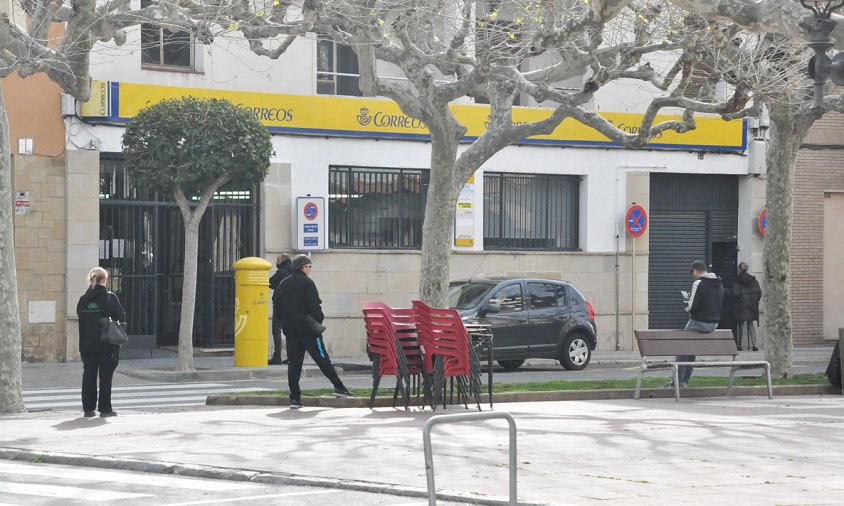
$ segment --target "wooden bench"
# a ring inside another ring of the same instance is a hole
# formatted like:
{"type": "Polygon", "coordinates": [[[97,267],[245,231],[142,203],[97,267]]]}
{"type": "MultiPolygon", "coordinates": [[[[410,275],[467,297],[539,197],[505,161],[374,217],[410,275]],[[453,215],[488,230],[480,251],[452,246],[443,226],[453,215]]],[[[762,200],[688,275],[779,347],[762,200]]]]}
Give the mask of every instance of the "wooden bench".
{"type": "Polygon", "coordinates": [[[729,367],[728,395],[732,395],[735,370],[762,368],[766,372],[768,398],[772,399],[772,388],[770,370],[770,364],[766,361],[737,361],[738,351],[731,330],[722,329],[709,333],[703,333],[687,330],[634,330],[641,358],[640,368],[635,391],[634,398],[639,399],[642,380],[645,372],[670,368],[673,370],[673,382],[675,394],[675,400],[679,402],[680,394],[680,387],[678,379],[678,369],[683,366],[700,367],[729,367]],[[707,360],[692,362],[678,362],[673,359],[678,355],[713,356],[732,356],[732,361],[715,361],[707,360]],[[671,361],[649,362],[648,358],[672,356],[671,361]]]}

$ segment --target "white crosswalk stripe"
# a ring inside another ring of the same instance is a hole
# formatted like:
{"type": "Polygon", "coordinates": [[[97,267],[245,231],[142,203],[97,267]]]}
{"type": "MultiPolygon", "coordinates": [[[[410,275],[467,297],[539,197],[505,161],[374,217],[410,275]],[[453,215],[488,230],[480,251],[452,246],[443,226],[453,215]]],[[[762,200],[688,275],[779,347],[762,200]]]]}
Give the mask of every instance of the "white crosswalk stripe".
{"type": "MultiPolygon", "coordinates": [[[[104,470],[52,464],[37,464],[25,462],[0,461],[0,506],[15,504],[38,505],[48,506],[56,504],[78,506],[89,504],[100,504],[134,506],[153,504],[168,504],[172,506],[190,506],[263,502],[270,504],[287,504],[291,498],[309,498],[342,493],[337,489],[320,489],[301,487],[291,490],[281,490],[256,483],[161,475],[115,470],[104,470]]],[[[315,499],[311,504],[324,504],[323,500],[315,499]]]]}
{"type": "MultiPolygon", "coordinates": [[[[112,391],[112,405],[116,408],[140,408],[173,407],[204,405],[208,394],[231,392],[245,392],[264,391],[270,389],[258,387],[236,387],[230,384],[220,383],[181,383],[177,384],[157,384],[114,387],[112,391]]],[[[71,388],[23,390],[23,398],[26,408],[32,410],[81,408],[81,395],[80,386],[71,388]]]]}

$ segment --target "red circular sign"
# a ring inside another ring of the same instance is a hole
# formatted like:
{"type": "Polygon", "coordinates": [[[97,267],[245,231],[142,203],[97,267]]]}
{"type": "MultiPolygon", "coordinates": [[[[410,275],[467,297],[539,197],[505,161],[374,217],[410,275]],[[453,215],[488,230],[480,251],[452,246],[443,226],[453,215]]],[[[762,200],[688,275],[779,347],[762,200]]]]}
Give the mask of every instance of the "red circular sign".
{"type": "Polygon", "coordinates": [[[625,226],[628,234],[635,238],[643,235],[647,229],[648,219],[646,212],[640,205],[633,205],[628,210],[625,217],[625,226]]]}
{"type": "Polygon", "coordinates": [[[767,210],[767,208],[763,208],[759,215],[758,220],[758,228],[763,238],[766,233],[767,210]]]}
{"type": "Polygon", "coordinates": [[[313,202],[307,202],[304,207],[303,213],[305,218],[310,221],[312,221],[316,219],[318,215],[318,206],[313,202]]]}

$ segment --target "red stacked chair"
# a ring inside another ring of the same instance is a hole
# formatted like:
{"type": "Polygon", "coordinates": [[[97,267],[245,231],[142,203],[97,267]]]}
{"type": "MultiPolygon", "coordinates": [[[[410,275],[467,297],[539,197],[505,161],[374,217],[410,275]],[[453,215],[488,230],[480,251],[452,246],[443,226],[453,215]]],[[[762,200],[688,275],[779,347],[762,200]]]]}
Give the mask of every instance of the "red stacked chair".
{"type": "Polygon", "coordinates": [[[472,360],[473,352],[467,331],[458,312],[453,309],[433,308],[415,299],[412,303],[416,313],[416,325],[423,354],[424,369],[434,371],[434,383],[431,389],[432,395],[432,408],[435,410],[443,391],[447,377],[457,379],[458,399],[463,398],[465,404],[470,393],[473,396],[480,411],[480,365],[476,357],[472,360]]]}
{"type": "Polygon", "coordinates": [[[396,388],[394,392],[394,408],[400,392],[407,410],[409,406],[410,391],[413,387],[418,395],[418,379],[422,371],[422,356],[414,323],[415,316],[412,309],[395,309],[378,302],[367,302],[362,304],[367,334],[367,341],[370,350],[375,356],[376,363],[373,369],[373,387],[370,402],[372,408],[381,378],[386,375],[396,376],[396,388]]]}

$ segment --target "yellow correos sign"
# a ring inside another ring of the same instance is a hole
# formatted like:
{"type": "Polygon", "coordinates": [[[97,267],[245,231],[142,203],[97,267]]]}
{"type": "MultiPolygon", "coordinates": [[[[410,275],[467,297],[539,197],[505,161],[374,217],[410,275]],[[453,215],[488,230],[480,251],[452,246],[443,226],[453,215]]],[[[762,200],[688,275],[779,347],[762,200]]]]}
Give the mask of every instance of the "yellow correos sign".
{"type": "MultiPolygon", "coordinates": [[[[82,116],[112,122],[127,122],[142,109],[165,99],[189,95],[204,98],[224,98],[249,109],[271,132],[307,135],[410,139],[428,139],[428,130],[422,122],[404,115],[396,103],[390,100],[327,96],[303,96],[120,83],[93,82],[93,87],[98,93],[92,93],[91,107],[82,106],[82,116]]],[[[728,122],[716,117],[696,117],[697,129],[686,133],[665,132],[651,141],[651,147],[744,151],[746,142],[742,120],[728,122]]],[[[552,145],[585,145],[608,146],[614,145],[609,139],[588,126],[570,118],[562,122],[551,134],[536,136],[520,141],[524,143],[552,145]]],[[[478,137],[486,130],[489,119],[489,107],[482,105],[453,105],[452,109],[457,119],[467,126],[466,141],[478,137]]],[[[641,121],[642,115],[623,113],[600,113],[604,117],[623,130],[634,133],[641,121]]],[[[514,124],[542,120],[551,114],[551,109],[516,107],[513,111],[514,124]]],[[[657,121],[680,119],[675,116],[658,116],[657,121]]]]}

